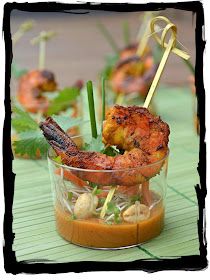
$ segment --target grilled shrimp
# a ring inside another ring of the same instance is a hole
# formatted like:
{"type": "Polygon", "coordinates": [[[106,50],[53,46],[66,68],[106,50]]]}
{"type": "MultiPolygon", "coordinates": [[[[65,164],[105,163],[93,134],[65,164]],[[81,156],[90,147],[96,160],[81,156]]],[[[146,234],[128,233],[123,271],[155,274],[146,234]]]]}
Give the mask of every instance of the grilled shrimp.
{"type": "Polygon", "coordinates": [[[141,58],[136,55],[138,44],[132,44],[123,49],[119,54],[120,59],[113,70],[110,79],[112,88],[114,92],[118,93],[128,94],[134,92],[136,92],[143,96],[145,96],[148,90],[156,71],[157,67],[154,62],[150,49],[147,47],[144,52],[143,56],[141,58]]]}
{"type": "Polygon", "coordinates": [[[18,92],[17,96],[19,101],[26,110],[32,113],[36,113],[40,111],[44,113],[48,110],[49,102],[47,98],[42,95],[43,92],[51,92],[56,90],[57,86],[54,75],[53,73],[47,70],[32,70],[24,75],[20,80],[18,92]]]}
{"type": "Polygon", "coordinates": [[[145,108],[137,106],[123,106],[115,105],[107,111],[106,118],[103,125],[103,141],[105,145],[113,145],[117,146],[117,148],[125,150],[130,150],[134,148],[139,148],[148,154],[152,155],[151,154],[157,151],[167,147],[168,143],[169,130],[169,126],[158,117],[155,117],[145,108]]]}
{"type": "Polygon", "coordinates": [[[119,61],[112,73],[110,78],[111,86],[114,92],[119,93],[129,94],[133,92],[136,92],[143,96],[146,95],[155,74],[157,67],[154,63],[153,59],[151,55],[146,56],[141,58],[137,56],[126,57],[126,58],[119,61]]]}
{"type": "MultiPolygon", "coordinates": [[[[153,166],[154,165],[148,167],[149,164],[156,162],[164,158],[168,151],[167,144],[168,135],[163,136],[164,133],[169,134],[169,127],[159,119],[154,118],[148,111],[149,110],[136,106],[130,107],[114,106],[111,110],[114,110],[115,116],[117,116],[116,112],[118,109],[130,112],[130,115],[124,115],[131,119],[124,122],[124,128],[119,121],[119,117],[115,119],[115,126],[118,125],[120,129],[123,129],[131,132],[131,135],[127,143],[124,138],[120,136],[121,141],[125,141],[125,145],[120,145],[121,148],[128,147],[124,154],[120,154],[114,157],[108,156],[104,154],[97,152],[81,151],[72,140],[58,125],[50,116],[45,121],[40,124],[40,128],[41,128],[45,137],[54,150],[61,158],[63,163],[72,167],[80,168],[80,171],[72,170],[73,173],[80,178],[97,184],[108,185],[113,184],[131,186],[141,183],[156,175],[160,170],[163,163],[153,166]],[[133,124],[131,122],[136,118],[136,131],[128,126],[133,124]],[[84,172],[82,169],[96,170],[94,174],[92,173],[84,172]],[[159,142],[153,139],[155,133],[159,138],[159,142]],[[158,120],[161,126],[165,126],[165,130],[161,127],[158,131],[158,120]],[[152,149],[147,150],[149,144],[153,145],[152,149]],[[145,149],[141,148],[141,142],[142,142],[145,149]],[[100,170],[105,170],[108,172],[100,172],[100,170]],[[157,126],[153,125],[153,119],[157,126]],[[132,107],[134,112],[132,115],[132,107]],[[145,133],[142,131],[146,129],[145,133]],[[136,145],[137,140],[139,144],[136,145]],[[161,139],[163,140],[161,144],[161,139]]],[[[107,119],[104,123],[103,136],[104,142],[107,143],[107,139],[111,139],[110,145],[114,145],[119,146],[118,138],[114,132],[106,128],[110,126],[110,111],[107,114],[107,119]],[[115,134],[116,139],[116,144],[109,133],[109,132],[115,134]]]]}
{"type": "MultiPolygon", "coordinates": [[[[125,59],[132,56],[135,56],[137,51],[138,43],[134,43],[132,44],[131,44],[126,47],[120,51],[119,56],[121,60],[125,59]]],[[[150,47],[146,47],[144,51],[144,56],[152,54],[151,53],[151,52],[149,48],[150,47]]]]}
{"type": "Polygon", "coordinates": [[[135,55],[136,53],[137,48],[138,44],[134,43],[135,44],[131,44],[126,47],[120,51],[119,56],[121,60],[135,55]]]}

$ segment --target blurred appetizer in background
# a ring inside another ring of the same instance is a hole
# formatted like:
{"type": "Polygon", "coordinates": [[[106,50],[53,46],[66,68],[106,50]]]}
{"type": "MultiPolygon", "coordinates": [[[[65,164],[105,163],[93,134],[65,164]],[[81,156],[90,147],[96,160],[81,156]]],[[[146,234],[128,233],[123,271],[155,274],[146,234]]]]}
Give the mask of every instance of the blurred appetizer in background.
{"type": "MultiPolygon", "coordinates": [[[[126,21],[123,26],[124,41],[126,46],[122,49],[120,49],[110,33],[102,23],[98,24],[100,30],[112,47],[115,54],[111,56],[108,56],[106,65],[102,72],[107,79],[108,95],[108,104],[128,104],[126,105],[135,104],[143,104],[157,69],[162,53],[162,51],[158,45],[155,45],[152,50],[149,46],[148,41],[150,36],[149,25],[148,23],[154,14],[150,12],[145,13],[141,27],[135,42],[130,42],[130,36],[129,27],[126,21]]],[[[150,104],[150,108],[155,114],[154,102],[150,104]]]]}
{"type": "MultiPolygon", "coordinates": [[[[78,106],[78,99],[83,83],[80,79],[74,85],[60,89],[56,80],[53,72],[45,68],[46,46],[46,42],[56,35],[54,31],[42,31],[39,35],[30,42],[33,44],[39,44],[39,62],[38,69],[29,70],[19,77],[16,95],[12,96],[12,108],[13,113],[12,118],[13,118],[12,125],[12,143],[18,139],[25,139],[25,131],[31,127],[34,128],[36,123],[38,123],[45,116],[58,115],[66,116],[69,118],[77,118],[79,113],[78,106]],[[26,120],[26,126],[24,125],[26,120]]],[[[78,127],[71,127],[67,132],[71,135],[78,134],[78,127]]],[[[31,153],[18,152],[17,155],[22,155],[26,158],[30,157],[31,153]]],[[[37,152],[35,157],[40,157],[41,154],[37,152]]],[[[19,149],[13,149],[14,153],[19,149]]]]}
{"type": "Polygon", "coordinates": [[[25,110],[36,115],[48,115],[61,113],[71,106],[71,116],[77,116],[76,99],[79,94],[79,92],[83,85],[82,81],[77,81],[73,86],[60,89],[56,80],[54,73],[45,67],[46,47],[46,43],[57,34],[53,31],[42,31],[39,35],[31,40],[31,44],[35,45],[38,44],[39,46],[39,56],[38,69],[29,70],[24,73],[19,79],[16,98],[13,98],[14,105],[19,105],[25,110]]]}

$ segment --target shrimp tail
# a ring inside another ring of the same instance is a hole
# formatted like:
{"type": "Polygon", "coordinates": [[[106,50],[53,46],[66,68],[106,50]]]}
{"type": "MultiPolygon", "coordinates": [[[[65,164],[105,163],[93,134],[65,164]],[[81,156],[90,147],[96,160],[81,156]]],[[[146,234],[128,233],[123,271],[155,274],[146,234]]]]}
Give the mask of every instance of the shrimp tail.
{"type": "Polygon", "coordinates": [[[40,123],[40,128],[43,132],[43,134],[46,139],[55,152],[63,158],[67,153],[70,155],[75,155],[78,151],[78,149],[76,145],[73,141],[62,129],[50,116],[46,120],[40,123]]]}

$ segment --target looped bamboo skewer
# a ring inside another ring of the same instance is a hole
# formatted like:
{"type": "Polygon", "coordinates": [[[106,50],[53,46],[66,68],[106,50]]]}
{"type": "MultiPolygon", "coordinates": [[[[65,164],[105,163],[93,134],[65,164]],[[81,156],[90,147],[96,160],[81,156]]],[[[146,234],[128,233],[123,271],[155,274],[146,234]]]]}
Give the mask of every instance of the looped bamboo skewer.
{"type": "MultiPolygon", "coordinates": [[[[177,29],[176,25],[172,23],[169,19],[163,16],[158,16],[154,18],[153,18],[150,23],[150,28],[152,35],[157,42],[164,48],[167,48],[168,44],[165,42],[165,38],[167,33],[171,28],[172,34],[173,37],[174,35],[175,43],[173,44],[176,44],[177,29]],[[158,35],[155,31],[155,23],[158,21],[163,21],[167,23],[166,27],[164,28],[161,38],[161,40],[158,35]],[[169,23],[170,25],[172,27],[169,27],[169,23]],[[164,33],[164,37],[163,35],[164,33]]],[[[179,49],[174,46],[172,50],[172,52],[185,59],[186,60],[187,60],[191,57],[186,52],[180,49],[179,49]]]]}
{"type": "Polygon", "coordinates": [[[181,57],[187,61],[190,57],[186,52],[175,47],[177,38],[177,29],[176,25],[171,22],[168,18],[162,16],[158,16],[154,18],[153,18],[150,23],[150,28],[152,35],[155,39],[165,50],[155,76],[151,85],[145,101],[143,107],[148,108],[155,91],[158,85],[161,76],[168,58],[171,51],[175,53],[177,55],[181,57]],[[159,38],[154,29],[155,27],[155,23],[158,21],[163,21],[167,23],[167,24],[162,33],[161,38],[159,38]],[[167,35],[169,31],[171,31],[171,35],[167,44],[165,41],[166,41],[166,35],[167,35]]]}

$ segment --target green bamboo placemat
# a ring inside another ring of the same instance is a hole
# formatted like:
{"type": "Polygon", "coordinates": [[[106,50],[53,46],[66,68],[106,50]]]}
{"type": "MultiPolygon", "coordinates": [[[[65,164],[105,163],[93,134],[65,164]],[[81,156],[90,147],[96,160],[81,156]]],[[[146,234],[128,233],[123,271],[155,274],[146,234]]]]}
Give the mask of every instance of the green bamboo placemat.
{"type": "Polygon", "coordinates": [[[112,262],[121,261],[125,262],[142,259],[150,259],[171,258],[175,257],[199,254],[199,246],[197,224],[198,212],[197,199],[194,186],[199,183],[199,177],[197,171],[197,166],[199,158],[199,139],[195,132],[193,124],[193,98],[188,88],[173,88],[161,87],[155,97],[158,112],[163,120],[169,124],[171,130],[170,141],[170,154],[168,174],[168,186],[166,202],[166,210],[165,227],[161,235],[147,243],[137,247],[123,250],[109,250],[105,251],[88,249],[73,245],[67,242],[57,234],[55,227],[50,181],[47,164],[47,160],[33,160],[15,159],[13,162],[13,170],[16,174],[14,199],[13,208],[13,231],[15,234],[13,249],[16,255],[17,261],[58,262],[89,261],[108,261],[112,262]]]}

